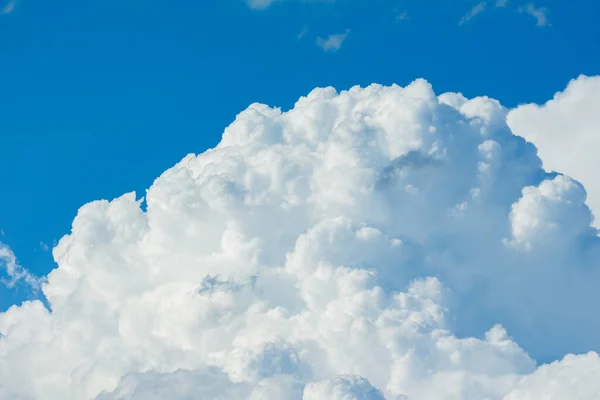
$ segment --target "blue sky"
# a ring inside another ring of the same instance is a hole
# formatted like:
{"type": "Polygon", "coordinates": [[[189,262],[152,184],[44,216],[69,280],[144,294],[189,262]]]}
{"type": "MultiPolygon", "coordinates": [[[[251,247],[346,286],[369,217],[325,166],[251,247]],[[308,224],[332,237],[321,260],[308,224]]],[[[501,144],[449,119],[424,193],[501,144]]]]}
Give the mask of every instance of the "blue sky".
{"type": "MultiPolygon", "coordinates": [[[[160,173],[189,153],[199,153],[217,144],[224,127],[253,101],[287,108],[314,87],[331,85],[339,89],[375,82],[404,85],[421,76],[431,82],[437,92],[462,91],[467,97],[486,95],[500,100],[506,106],[546,100],[580,74],[600,73],[600,28],[597,24],[600,6],[596,1],[537,0],[533,3],[515,0],[500,4],[461,0],[389,0],[318,2],[280,1],[263,10],[253,9],[241,0],[166,1],[67,0],[59,2],[19,1],[5,4],[0,20],[0,180],[3,189],[0,198],[0,240],[10,246],[25,267],[42,276],[54,267],[49,247],[68,231],[79,206],[100,198],[110,199],[133,190],[141,194],[160,173]]],[[[25,294],[0,288],[0,310],[23,298],[25,294]]]]}

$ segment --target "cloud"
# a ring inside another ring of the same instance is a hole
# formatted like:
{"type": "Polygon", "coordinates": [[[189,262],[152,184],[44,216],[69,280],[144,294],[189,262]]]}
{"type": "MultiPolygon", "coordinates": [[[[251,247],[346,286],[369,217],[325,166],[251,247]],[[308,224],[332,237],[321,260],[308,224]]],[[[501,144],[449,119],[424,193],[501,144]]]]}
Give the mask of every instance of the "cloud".
{"type": "Polygon", "coordinates": [[[341,376],[334,379],[320,382],[311,383],[307,385],[304,391],[304,395],[303,400],[318,400],[322,399],[339,400],[385,400],[381,392],[372,386],[365,378],[358,376],[341,376]]]}
{"type": "Polygon", "coordinates": [[[7,15],[13,12],[17,5],[18,0],[9,0],[0,10],[0,15],[7,15]]]}
{"type": "Polygon", "coordinates": [[[481,2],[477,4],[459,20],[459,25],[462,25],[469,21],[476,16],[481,13],[485,10],[486,4],[485,2],[481,2]]]}
{"type": "Polygon", "coordinates": [[[408,14],[405,10],[405,12],[400,13],[396,15],[396,21],[400,22],[403,21],[407,20],[409,17],[408,18],[408,14]]]}
{"type": "MultiPolygon", "coordinates": [[[[283,0],[245,0],[245,1],[250,8],[259,10],[263,10],[268,8],[275,3],[282,1],[283,0]]],[[[331,3],[335,1],[336,0],[302,0],[305,1],[314,1],[327,2],[331,3]]]]}
{"type": "Polygon", "coordinates": [[[35,290],[39,289],[41,283],[40,279],[21,266],[18,262],[16,257],[9,247],[0,242],[0,271],[6,276],[0,277],[0,281],[8,288],[12,288],[17,284],[23,284],[31,289],[35,290]]]}
{"type": "Polygon", "coordinates": [[[535,242],[549,244],[554,242],[556,246],[573,245],[567,241],[569,237],[573,238],[587,234],[591,236],[594,232],[590,228],[591,216],[588,208],[585,204],[585,191],[574,181],[562,174],[551,180],[545,180],[538,186],[527,187],[523,189],[521,198],[513,204],[510,216],[513,244],[529,250],[535,242]]]}
{"type": "Polygon", "coordinates": [[[248,399],[252,391],[252,387],[248,384],[231,382],[226,374],[216,368],[207,368],[200,371],[178,370],[170,373],[150,372],[140,373],[126,376],[120,383],[117,389],[113,392],[100,394],[96,400],[154,400],[171,399],[175,400],[184,399],[212,399],[227,400],[248,399]]]}
{"type": "Polygon", "coordinates": [[[505,7],[507,5],[508,1],[509,0],[496,0],[495,5],[497,7],[505,7]]]}
{"type": "Polygon", "coordinates": [[[346,30],[345,32],[336,34],[331,34],[325,39],[318,37],[316,41],[317,45],[327,52],[334,52],[339,50],[349,34],[351,30],[346,30]]]}
{"type": "Polygon", "coordinates": [[[278,1],[279,0],[246,0],[246,2],[250,8],[261,10],[265,9],[272,5],[274,3],[278,1]]]}
{"type": "Polygon", "coordinates": [[[16,7],[17,3],[17,0],[10,0],[1,8],[0,9],[0,15],[7,15],[13,12],[16,7]]]}
{"type": "Polygon", "coordinates": [[[190,155],[156,179],[145,195],[146,212],[134,193],[83,205],[72,224],[72,231],[52,249],[57,265],[41,288],[50,308],[35,300],[0,313],[0,399],[125,399],[342,399],[523,400],[568,392],[572,400],[593,400],[600,387],[594,376],[600,364],[597,354],[589,351],[600,349],[597,283],[600,277],[600,244],[590,220],[583,187],[573,179],[544,171],[535,147],[512,133],[506,123],[507,109],[487,96],[470,99],[456,93],[435,94],[427,82],[420,79],[405,87],[374,85],[337,92],[332,88],[315,89],[287,111],[255,103],[239,114],[225,130],[218,146],[198,155],[190,155]],[[534,360],[562,360],[540,365],[534,360]]]}
{"type": "Polygon", "coordinates": [[[597,378],[600,373],[600,359],[597,353],[591,353],[578,356],[568,355],[561,361],[540,367],[536,372],[521,379],[519,383],[503,400],[510,400],[542,399],[549,400],[576,399],[591,399],[598,396],[598,389],[597,378]]]}
{"type": "Polygon", "coordinates": [[[527,6],[519,8],[519,12],[528,14],[532,16],[536,19],[536,26],[541,27],[548,26],[552,26],[548,20],[548,9],[544,7],[535,7],[533,3],[529,3],[527,6]]]}
{"type": "Polygon", "coordinates": [[[565,90],[556,94],[553,99],[542,105],[530,104],[520,106],[508,114],[508,124],[514,132],[536,145],[538,149],[546,169],[563,172],[583,183],[587,192],[587,203],[596,216],[595,226],[599,228],[600,202],[600,188],[596,171],[600,171],[600,158],[596,155],[600,145],[599,129],[600,125],[600,76],[594,77],[581,76],[569,83],[565,90]]]}
{"type": "Polygon", "coordinates": [[[17,5],[18,0],[8,0],[5,5],[1,8],[0,9],[0,15],[7,15],[13,12],[17,5]]]}
{"type": "Polygon", "coordinates": [[[308,32],[309,32],[309,28],[308,26],[304,26],[300,32],[297,37],[298,40],[300,40],[305,37],[308,32]]]}

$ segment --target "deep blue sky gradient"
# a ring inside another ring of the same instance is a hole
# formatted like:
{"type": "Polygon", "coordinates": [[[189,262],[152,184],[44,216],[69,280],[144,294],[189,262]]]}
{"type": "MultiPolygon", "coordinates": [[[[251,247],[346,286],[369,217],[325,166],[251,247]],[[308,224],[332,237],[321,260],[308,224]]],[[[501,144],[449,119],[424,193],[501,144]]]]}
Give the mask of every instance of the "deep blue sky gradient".
{"type": "MultiPolygon", "coordinates": [[[[580,74],[600,74],[600,4],[595,0],[564,1],[538,0],[534,5],[548,7],[550,27],[536,27],[534,17],[517,11],[526,2],[510,0],[505,8],[495,8],[491,2],[485,11],[460,27],[458,22],[478,1],[422,0],[339,0],[335,3],[283,1],[263,11],[249,9],[241,0],[184,0],[176,2],[153,0],[65,0],[58,2],[21,0],[12,13],[0,17],[0,228],[4,233],[0,240],[11,247],[25,267],[42,276],[54,267],[51,254],[40,247],[40,242],[50,245],[68,231],[79,206],[95,199],[110,199],[135,189],[140,197],[155,178],[188,153],[198,153],[217,144],[224,128],[249,104],[256,101],[289,109],[298,98],[318,86],[334,86],[340,90],[373,82],[404,85],[421,76],[431,82],[437,92],[460,91],[467,96],[486,95],[498,99],[506,106],[546,100],[580,74]],[[351,31],[339,52],[325,53],[315,43],[315,38],[347,30],[351,31]],[[406,11],[409,18],[399,23],[394,16],[406,11]],[[298,40],[299,33],[307,26],[306,36],[298,40]]],[[[26,297],[26,293],[0,289],[0,310],[26,297]]]]}

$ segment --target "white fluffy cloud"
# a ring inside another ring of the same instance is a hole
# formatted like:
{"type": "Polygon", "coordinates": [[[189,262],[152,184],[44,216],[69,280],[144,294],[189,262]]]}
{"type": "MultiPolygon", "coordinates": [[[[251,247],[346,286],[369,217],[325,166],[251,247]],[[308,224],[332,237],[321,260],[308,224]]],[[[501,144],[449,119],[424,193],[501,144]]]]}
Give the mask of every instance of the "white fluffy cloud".
{"type": "Polygon", "coordinates": [[[356,376],[341,376],[334,379],[320,382],[310,383],[305,387],[303,400],[318,400],[322,399],[341,400],[385,400],[380,391],[372,387],[370,383],[365,378],[356,376]]]}
{"type": "Polygon", "coordinates": [[[453,92],[437,96],[427,82],[419,79],[407,87],[374,85],[338,93],[332,88],[316,89],[286,112],[260,104],[250,105],[225,131],[218,146],[199,155],[190,155],[158,177],[142,201],[132,192],[114,200],[89,203],[80,209],[71,232],[52,251],[58,265],[42,288],[52,310],[33,300],[0,314],[0,399],[97,399],[101,400],[160,399],[339,399],[524,400],[567,392],[572,400],[593,399],[600,385],[593,377],[600,367],[597,354],[570,355],[555,363],[539,366],[535,359],[548,360],[600,348],[600,317],[597,312],[600,247],[581,185],[566,176],[545,173],[533,146],[511,132],[506,124],[507,109],[489,98],[467,99],[453,92]]]}
{"type": "Polygon", "coordinates": [[[598,397],[598,378],[600,374],[600,359],[597,353],[589,353],[581,356],[567,355],[562,361],[542,366],[534,373],[521,379],[518,384],[503,400],[535,400],[539,399],[550,400],[577,399],[592,399],[598,397]]]}
{"type": "Polygon", "coordinates": [[[560,171],[583,183],[587,192],[589,205],[596,217],[595,226],[599,228],[600,202],[600,184],[596,173],[600,170],[600,157],[596,154],[600,148],[600,92],[600,76],[591,77],[581,76],[570,82],[565,90],[556,94],[553,99],[542,105],[530,104],[521,106],[511,111],[508,116],[508,123],[513,132],[534,143],[539,150],[544,166],[548,170],[560,171]]]}

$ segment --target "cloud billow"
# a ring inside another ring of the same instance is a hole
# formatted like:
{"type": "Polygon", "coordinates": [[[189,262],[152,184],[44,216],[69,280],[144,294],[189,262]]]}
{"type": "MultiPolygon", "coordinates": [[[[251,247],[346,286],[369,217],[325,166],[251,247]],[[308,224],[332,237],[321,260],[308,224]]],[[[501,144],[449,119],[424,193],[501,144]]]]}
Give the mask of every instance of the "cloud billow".
{"type": "Polygon", "coordinates": [[[600,168],[600,159],[597,155],[597,149],[600,144],[600,112],[600,76],[586,76],[582,75],[570,82],[564,91],[556,93],[553,99],[542,105],[530,104],[522,105],[510,111],[507,121],[512,131],[535,144],[539,151],[546,170],[559,171],[574,177],[584,185],[587,193],[587,202],[596,216],[595,226],[599,228],[600,198],[600,188],[597,177],[597,172],[600,168]]]}
{"type": "Polygon", "coordinates": [[[535,147],[510,131],[506,123],[507,110],[494,100],[484,97],[469,99],[451,92],[437,96],[427,82],[419,79],[406,87],[373,85],[337,93],[333,88],[315,89],[286,112],[260,104],[251,105],[226,129],[218,146],[199,155],[190,155],[157,178],[145,197],[146,212],[133,192],[114,200],[92,202],[80,208],[71,232],[52,251],[58,265],[42,287],[52,311],[38,301],[27,302],[0,315],[0,399],[280,399],[387,399],[494,400],[559,399],[566,392],[575,400],[590,399],[600,390],[594,371],[600,370],[599,347],[597,312],[600,248],[582,185],[567,176],[545,173],[535,147]],[[556,362],[540,366],[535,360],[557,358],[556,362]]]}

